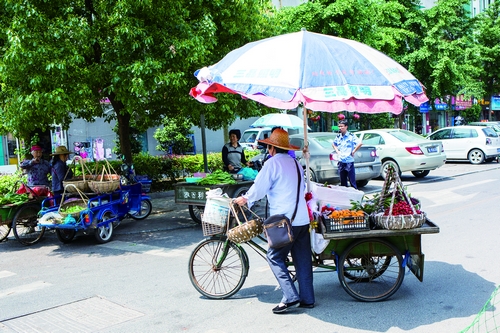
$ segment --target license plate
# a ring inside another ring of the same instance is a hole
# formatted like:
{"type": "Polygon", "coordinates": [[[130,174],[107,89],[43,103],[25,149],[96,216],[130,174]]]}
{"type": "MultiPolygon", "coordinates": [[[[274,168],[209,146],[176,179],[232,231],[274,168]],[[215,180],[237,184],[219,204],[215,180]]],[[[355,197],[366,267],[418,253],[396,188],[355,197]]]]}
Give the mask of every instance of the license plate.
{"type": "Polygon", "coordinates": [[[427,150],[429,153],[436,153],[437,151],[437,147],[428,147],[427,150]]]}
{"type": "Polygon", "coordinates": [[[371,169],[368,167],[362,167],[360,168],[356,168],[356,173],[367,173],[371,172],[371,169]]]}

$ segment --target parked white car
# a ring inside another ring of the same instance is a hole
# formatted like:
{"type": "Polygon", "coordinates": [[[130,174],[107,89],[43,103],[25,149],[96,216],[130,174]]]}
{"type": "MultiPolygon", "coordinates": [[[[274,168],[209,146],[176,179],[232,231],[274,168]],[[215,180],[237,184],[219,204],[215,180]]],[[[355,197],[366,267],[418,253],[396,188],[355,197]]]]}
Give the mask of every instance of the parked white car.
{"type": "Polygon", "coordinates": [[[362,141],[363,145],[371,145],[376,147],[378,156],[380,157],[382,164],[381,176],[384,178],[388,168],[391,164],[399,174],[409,171],[417,178],[422,178],[428,175],[430,171],[440,167],[446,163],[446,157],[441,141],[430,142],[423,137],[415,133],[401,129],[374,129],[370,130],[360,131],[355,133],[362,141]]]}
{"type": "Polygon", "coordinates": [[[428,136],[428,140],[438,140],[442,142],[445,150],[447,160],[468,160],[473,164],[479,164],[492,161],[498,158],[500,154],[500,138],[492,128],[488,126],[458,126],[454,127],[447,127],[439,129],[428,136]]]}
{"type": "Polygon", "coordinates": [[[239,141],[240,145],[249,150],[256,150],[258,146],[258,140],[262,140],[269,137],[272,129],[269,127],[259,127],[255,128],[251,128],[244,131],[240,140],[239,141]]]}

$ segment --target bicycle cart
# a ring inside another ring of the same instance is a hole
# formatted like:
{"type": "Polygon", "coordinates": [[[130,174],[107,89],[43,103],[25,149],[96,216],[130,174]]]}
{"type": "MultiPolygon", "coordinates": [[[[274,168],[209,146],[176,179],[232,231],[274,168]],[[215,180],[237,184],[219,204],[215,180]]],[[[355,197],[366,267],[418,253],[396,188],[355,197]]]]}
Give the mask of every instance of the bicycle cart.
{"type": "Polygon", "coordinates": [[[185,182],[174,184],[175,204],[189,204],[189,213],[194,222],[201,224],[201,214],[203,212],[206,202],[206,192],[212,189],[219,188],[230,197],[237,197],[247,192],[253,183],[253,181],[237,181],[236,184],[199,185],[185,182]]]}
{"type": "Polygon", "coordinates": [[[42,202],[41,218],[38,224],[41,227],[55,230],[58,238],[62,243],[67,243],[71,242],[77,233],[91,234],[93,233],[98,243],[105,243],[111,240],[114,228],[118,226],[121,220],[128,217],[138,220],[142,220],[149,216],[152,210],[152,205],[149,196],[143,195],[141,182],[129,186],[122,185],[118,190],[111,193],[100,194],[90,198],[81,197],[80,199],[64,201],[60,206],[54,202],[60,201],[62,197],[55,197],[54,200],[48,198],[42,202]],[[78,212],[74,213],[60,213],[60,207],[70,207],[75,206],[80,208],[78,212]]]}
{"type": "MultiPolygon", "coordinates": [[[[324,238],[331,241],[322,253],[316,254],[311,249],[311,256],[314,267],[336,271],[341,285],[346,292],[357,300],[370,302],[385,300],[394,294],[401,286],[406,267],[422,282],[423,280],[424,256],[422,252],[421,235],[426,234],[439,233],[439,227],[427,218],[420,228],[401,230],[371,230],[366,218],[366,228],[334,232],[323,233],[324,238]]],[[[245,244],[254,250],[264,258],[267,250],[266,239],[260,235],[245,243],[237,244],[228,239],[226,233],[228,229],[225,225],[216,230],[217,234],[210,236],[199,243],[193,251],[189,260],[189,277],[196,290],[206,297],[213,299],[221,299],[229,297],[238,292],[244,283],[249,271],[249,258],[243,246],[245,244]]],[[[234,217],[230,216],[229,225],[234,224],[234,217]]],[[[294,263],[290,261],[289,265],[291,269],[294,263]]]]}
{"type": "Polygon", "coordinates": [[[30,195],[30,198],[27,202],[14,204],[8,204],[0,206],[0,241],[6,240],[12,228],[15,237],[22,245],[32,245],[40,241],[44,234],[46,228],[41,228],[37,226],[38,212],[40,211],[41,203],[47,197],[44,195],[38,195],[36,191],[20,181],[15,184],[21,183],[30,195]]]}

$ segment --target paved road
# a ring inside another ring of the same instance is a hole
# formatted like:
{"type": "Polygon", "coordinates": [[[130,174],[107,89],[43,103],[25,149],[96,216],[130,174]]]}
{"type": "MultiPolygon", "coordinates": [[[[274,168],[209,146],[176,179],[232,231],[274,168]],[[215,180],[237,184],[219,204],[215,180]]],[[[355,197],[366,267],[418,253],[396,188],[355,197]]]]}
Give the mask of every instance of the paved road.
{"type": "MultiPolygon", "coordinates": [[[[272,315],[271,310],[279,300],[280,292],[266,262],[254,252],[247,249],[251,264],[249,274],[244,286],[235,297],[226,300],[214,301],[200,297],[191,284],[187,272],[187,258],[202,236],[201,227],[191,220],[186,205],[175,205],[172,192],[152,193],[154,213],[144,221],[124,220],[117,229],[113,241],[98,246],[92,237],[79,237],[70,244],[60,244],[54,234],[48,234],[41,243],[31,247],[24,247],[13,240],[0,244],[0,332],[182,332],[306,332],[310,331],[354,333],[363,332],[417,333],[438,332],[458,332],[469,324],[484,304],[493,290],[500,282],[500,271],[496,265],[498,250],[498,230],[499,164],[493,163],[476,166],[455,163],[446,165],[420,181],[409,175],[403,175],[403,181],[415,197],[420,198],[429,216],[440,225],[441,233],[422,238],[425,257],[425,276],[423,284],[409,274],[398,292],[386,302],[374,303],[357,302],[344,292],[335,275],[330,272],[315,274],[316,308],[309,310],[302,309],[285,316],[272,315]]],[[[379,191],[383,182],[375,179],[365,188],[367,193],[379,191]]]]}

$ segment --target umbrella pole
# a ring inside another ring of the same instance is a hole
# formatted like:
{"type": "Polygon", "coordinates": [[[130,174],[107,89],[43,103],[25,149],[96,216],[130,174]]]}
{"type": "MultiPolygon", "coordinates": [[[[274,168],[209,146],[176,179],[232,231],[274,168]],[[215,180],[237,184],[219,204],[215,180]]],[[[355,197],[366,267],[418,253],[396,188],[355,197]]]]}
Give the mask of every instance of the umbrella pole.
{"type": "Polygon", "coordinates": [[[311,187],[310,180],[309,158],[308,141],[308,134],[307,115],[307,111],[306,107],[303,107],[303,122],[304,128],[303,126],[304,134],[304,142],[303,155],[305,158],[306,164],[306,168],[305,172],[306,176],[306,182],[307,186],[306,188],[306,192],[310,192],[311,187]]]}

